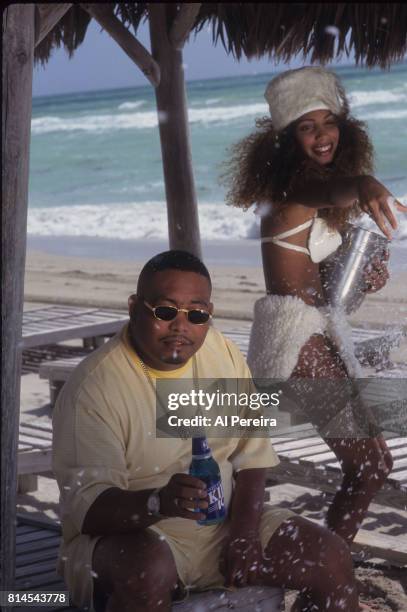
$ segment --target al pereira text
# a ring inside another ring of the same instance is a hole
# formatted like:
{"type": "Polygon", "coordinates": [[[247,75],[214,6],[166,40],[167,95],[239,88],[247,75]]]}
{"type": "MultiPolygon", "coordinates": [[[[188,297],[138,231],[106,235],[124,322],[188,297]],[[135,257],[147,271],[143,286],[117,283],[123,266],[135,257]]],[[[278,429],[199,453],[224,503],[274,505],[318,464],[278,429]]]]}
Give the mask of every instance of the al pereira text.
{"type": "Polygon", "coordinates": [[[201,415],[197,415],[189,418],[183,417],[181,418],[171,414],[168,418],[168,424],[172,427],[233,427],[238,426],[243,428],[248,427],[277,427],[277,422],[275,418],[261,416],[259,417],[244,418],[237,415],[219,415],[215,418],[201,415]]]}

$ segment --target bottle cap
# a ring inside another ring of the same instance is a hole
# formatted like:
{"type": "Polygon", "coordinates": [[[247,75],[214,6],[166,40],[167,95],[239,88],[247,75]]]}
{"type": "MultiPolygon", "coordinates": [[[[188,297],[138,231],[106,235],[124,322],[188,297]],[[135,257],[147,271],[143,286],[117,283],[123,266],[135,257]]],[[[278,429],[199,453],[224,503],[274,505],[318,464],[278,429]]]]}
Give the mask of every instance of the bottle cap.
{"type": "Polygon", "coordinates": [[[206,437],[197,437],[192,439],[192,454],[193,458],[209,458],[211,455],[211,450],[208,444],[206,437]]]}

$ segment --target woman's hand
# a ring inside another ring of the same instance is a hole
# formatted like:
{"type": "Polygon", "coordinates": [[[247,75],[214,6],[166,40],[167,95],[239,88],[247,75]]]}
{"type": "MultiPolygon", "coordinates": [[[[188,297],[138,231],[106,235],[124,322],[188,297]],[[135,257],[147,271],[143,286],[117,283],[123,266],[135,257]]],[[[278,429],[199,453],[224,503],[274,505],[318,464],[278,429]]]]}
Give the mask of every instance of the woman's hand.
{"type": "Polygon", "coordinates": [[[373,293],[378,291],[384,287],[389,277],[386,261],[390,258],[387,250],[382,259],[378,258],[373,259],[371,263],[367,264],[364,271],[365,289],[365,293],[373,293]]]}
{"type": "Polygon", "coordinates": [[[394,205],[396,209],[402,212],[407,212],[407,207],[395,200],[391,193],[378,181],[373,176],[363,176],[359,178],[359,207],[374,220],[379,228],[388,239],[391,240],[391,232],[386,223],[386,219],[394,230],[398,228],[396,219],[389,204],[389,197],[394,201],[394,205]]]}
{"type": "Polygon", "coordinates": [[[220,571],[225,579],[225,586],[243,587],[252,584],[256,584],[258,575],[262,567],[263,556],[261,543],[257,533],[247,534],[235,533],[229,535],[224,542],[220,556],[219,567],[220,571]]]}

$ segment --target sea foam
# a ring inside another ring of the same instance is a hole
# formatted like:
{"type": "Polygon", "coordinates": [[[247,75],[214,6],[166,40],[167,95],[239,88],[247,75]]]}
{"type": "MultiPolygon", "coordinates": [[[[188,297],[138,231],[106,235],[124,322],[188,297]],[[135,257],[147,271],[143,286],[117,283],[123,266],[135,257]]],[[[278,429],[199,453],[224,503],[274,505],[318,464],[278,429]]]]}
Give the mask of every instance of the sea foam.
{"type": "MultiPolygon", "coordinates": [[[[128,239],[166,239],[168,235],[167,214],[164,201],[146,201],[137,203],[118,203],[94,205],[85,205],[29,208],[28,221],[28,233],[40,236],[89,236],[103,238],[128,239]]],[[[240,209],[227,206],[221,203],[201,203],[198,209],[201,235],[204,240],[223,240],[254,239],[259,238],[259,216],[255,216],[251,210],[244,212],[240,209]]],[[[399,227],[397,238],[403,246],[407,246],[407,214],[399,213],[399,227]]],[[[400,201],[407,202],[407,194],[400,201]]],[[[369,223],[367,216],[365,221],[369,223]]]]}
{"type": "Polygon", "coordinates": [[[402,89],[398,88],[394,90],[359,91],[354,91],[350,93],[348,97],[350,102],[351,108],[355,108],[363,106],[385,104],[403,102],[407,102],[407,88],[402,89]]]}
{"type": "Polygon", "coordinates": [[[133,110],[139,108],[147,102],[144,100],[138,100],[140,101],[130,102],[125,102],[119,105],[118,108],[120,110],[133,110]]]}
{"type": "MultiPolygon", "coordinates": [[[[32,135],[37,135],[55,132],[66,132],[78,130],[88,132],[103,132],[115,130],[144,129],[156,128],[159,122],[156,110],[140,112],[112,114],[89,115],[73,117],[46,116],[34,118],[31,124],[32,135]]],[[[189,124],[199,123],[204,124],[217,123],[229,123],[234,120],[249,116],[263,115],[267,113],[267,104],[254,104],[230,106],[221,106],[194,108],[189,109],[189,124]]]]}

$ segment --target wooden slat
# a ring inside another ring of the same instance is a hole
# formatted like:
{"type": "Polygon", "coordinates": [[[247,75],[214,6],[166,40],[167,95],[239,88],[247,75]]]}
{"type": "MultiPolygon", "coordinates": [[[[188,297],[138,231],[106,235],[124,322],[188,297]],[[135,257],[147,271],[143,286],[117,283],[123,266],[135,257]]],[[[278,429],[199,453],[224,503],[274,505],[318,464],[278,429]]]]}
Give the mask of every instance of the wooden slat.
{"type": "Polygon", "coordinates": [[[336,457],[332,451],[327,451],[329,452],[325,452],[313,455],[303,458],[299,458],[299,462],[305,464],[303,465],[307,465],[310,464],[315,466],[318,464],[324,463],[330,461],[336,457]]]}
{"type": "Polygon", "coordinates": [[[37,557],[36,562],[23,566],[16,566],[16,580],[30,577],[37,577],[46,573],[53,572],[55,573],[55,557],[41,560],[37,557]]]}
{"type": "MultiPolygon", "coordinates": [[[[407,470],[403,470],[399,472],[398,472],[395,474],[391,474],[391,477],[396,479],[402,483],[407,487],[407,470]]],[[[407,505],[407,498],[406,500],[406,507],[407,505]]]]}
{"type": "Polygon", "coordinates": [[[30,474],[37,474],[50,471],[52,470],[52,450],[51,447],[45,450],[35,449],[19,453],[17,459],[17,470],[19,475],[30,474]]]}
{"type": "Polygon", "coordinates": [[[19,535],[17,533],[16,539],[16,543],[24,545],[27,543],[39,541],[44,540],[55,537],[55,534],[49,530],[40,530],[33,532],[23,534],[19,535]]]}
{"type": "Polygon", "coordinates": [[[32,426],[28,426],[23,422],[19,427],[20,436],[22,435],[34,437],[37,439],[47,440],[48,442],[52,442],[52,430],[46,430],[42,429],[32,426]]]}
{"type": "Polygon", "coordinates": [[[297,449],[300,445],[302,449],[310,447],[314,448],[321,444],[321,438],[318,436],[310,438],[305,438],[301,440],[296,439],[289,441],[273,442],[273,446],[277,453],[285,455],[286,451],[297,449]]]}
{"type": "Polygon", "coordinates": [[[53,536],[39,541],[37,540],[27,543],[28,542],[23,542],[16,545],[16,555],[20,554],[32,552],[39,549],[43,549],[53,547],[60,544],[60,535],[54,533],[53,536]]]}
{"type": "Polygon", "coordinates": [[[24,427],[30,427],[47,432],[52,432],[52,424],[50,421],[40,420],[36,420],[35,422],[31,421],[24,421],[24,427]]]}
{"type": "Polygon", "coordinates": [[[60,583],[60,578],[56,574],[55,570],[53,571],[47,572],[41,575],[29,577],[23,577],[16,580],[15,583],[16,590],[23,589],[25,590],[38,588],[41,587],[48,587],[53,589],[52,585],[60,583]]]}
{"type": "Polygon", "coordinates": [[[32,445],[19,442],[18,445],[18,451],[32,450],[33,448],[33,446],[32,445]]]}
{"type": "Polygon", "coordinates": [[[59,545],[45,549],[41,549],[30,553],[22,554],[17,555],[16,560],[16,568],[22,567],[38,561],[49,559],[53,559],[55,564],[59,549],[59,545]]]}
{"type": "Polygon", "coordinates": [[[74,369],[80,364],[84,357],[73,357],[44,363],[40,365],[39,372],[40,378],[55,381],[65,382],[69,377],[74,369]]]}
{"type": "Polygon", "coordinates": [[[24,313],[23,320],[23,344],[25,348],[73,339],[107,335],[117,332],[128,319],[127,312],[114,310],[69,308],[54,306],[24,313]]]}
{"type": "Polygon", "coordinates": [[[20,434],[19,439],[24,443],[31,444],[35,447],[43,449],[46,448],[50,447],[52,441],[47,439],[48,440],[46,440],[42,438],[20,434]]]}
{"type": "Polygon", "coordinates": [[[18,525],[17,528],[16,534],[19,535],[32,532],[36,530],[37,529],[35,526],[29,525],[18,525]]]}

